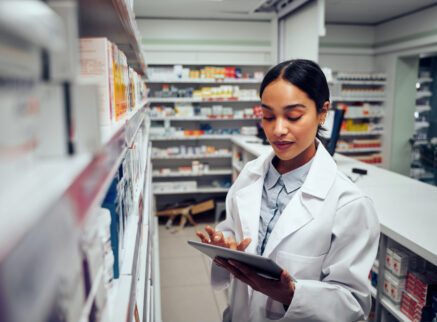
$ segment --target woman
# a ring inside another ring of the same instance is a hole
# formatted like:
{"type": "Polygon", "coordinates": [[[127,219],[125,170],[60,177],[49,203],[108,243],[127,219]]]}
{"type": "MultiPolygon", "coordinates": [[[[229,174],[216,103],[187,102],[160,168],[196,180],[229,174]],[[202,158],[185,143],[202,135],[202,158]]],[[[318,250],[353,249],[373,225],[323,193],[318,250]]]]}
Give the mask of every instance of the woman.
{"type": "Polygon", "coordinates": [[[260,92],[263,113],[262,126],[274,152],[247,163],[228,193],[226,201],[227,218],[214,229],[206,227],[207,234],[196,233],[203,242],[258,254],[273,259],[283,270],[280,281],[269,280],[258,275],[248,267],[236,261],[215,259],[212,266],[211,279],[213,287],[217,289],[229,286],[231,274],[235,277],[230,308],[224,315],[224,320],[241,321],[264,321],[281,319],[285,321],[355,321],[367,318],[371,305],[368,275],[376,255],[379,237],[379,223],[372,202],[344,175],[338,170],[336,164],[317,137],[329,108],[329,90],[325,76],[318,65],[308,60],[292,60],[278,64],[267,73],[261,85],[260,92]]]}

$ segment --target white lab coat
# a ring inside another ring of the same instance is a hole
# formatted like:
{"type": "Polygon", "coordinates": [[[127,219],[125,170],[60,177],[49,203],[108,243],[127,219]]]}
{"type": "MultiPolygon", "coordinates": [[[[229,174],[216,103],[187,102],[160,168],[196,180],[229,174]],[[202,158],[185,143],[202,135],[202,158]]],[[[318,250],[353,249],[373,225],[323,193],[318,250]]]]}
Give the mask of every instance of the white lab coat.
{"type": "MultiPolygon", "coordinates": [[[[282,304],[271,299],[259,292],[254,291],[244,283],[234,279],[230,310],[233,322],[282,320],[283,321],[344,321],[351,322],[366,318],[371,308],[371,300],[368,276],[377,252],[379,237],[379,222],[371,200],[367,197],[343,174],[338,170],[335,162],[321,143],[318,148],[305,182],[283,211],[270,236],[263,255],[272,259],[285,269],[297,280],[294,296],[286,312],[282,304]]],[[[225,220],[217,226],[217,230],[223,231],[225,237],[232,235],[238,242],[246,238],[253,239],[246,252],[256,254],[262,193],[265,174],[274,155],[273,151],[247,163],[228,193],[226,204],[227,215],[225,220]]],[[[230,274],[213,263],[211,276],[212,288],[221,289],[230,286],[230,274]]]]}

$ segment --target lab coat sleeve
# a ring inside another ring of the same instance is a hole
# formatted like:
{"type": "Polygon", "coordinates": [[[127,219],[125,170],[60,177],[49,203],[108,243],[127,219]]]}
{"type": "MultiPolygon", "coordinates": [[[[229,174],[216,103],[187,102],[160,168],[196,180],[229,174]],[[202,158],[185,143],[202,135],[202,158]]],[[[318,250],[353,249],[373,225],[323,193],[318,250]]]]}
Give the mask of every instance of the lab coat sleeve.
{"type": "Polygon", "coordinates": [[[376,255],[379,239],[379,222],[371,200],[366,197],[360,197],[338,209],[333,227],[331,246],[323,262],[322,269],[321,281],[311,280],[297,280],[292,302],[285,313],[284,320],[301,321],[355,321],[367,318],[371,307],[371,299],[368,276],[376,255]]]}
{"type": "MultiPolygon", "coordinates": [[[[216,231],[221,231],[225,238],[231,236],[235,238],[233,209],[235,209],[233,205],[234,186],[232,186],[227,195],[226,200],[226,218],[223,222],[219,223],[216,227],[216,231]]],[[[211,283],[212,287],[216,290],[221,290],[228,287],[230,284],[230,273],[226,270],[220,267],[213,262],[212,261],[211,272],[211,283]]]]}

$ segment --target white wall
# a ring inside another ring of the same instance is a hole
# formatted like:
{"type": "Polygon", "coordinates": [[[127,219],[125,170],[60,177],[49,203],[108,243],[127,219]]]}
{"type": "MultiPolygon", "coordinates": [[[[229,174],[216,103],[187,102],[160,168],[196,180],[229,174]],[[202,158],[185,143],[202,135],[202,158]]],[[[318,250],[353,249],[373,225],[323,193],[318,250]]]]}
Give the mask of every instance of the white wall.
{"type": "Polygon", "coordinates": [[[335,71],[354,72],[370,72],[375,70],[375,59],[373,46],[375,41],[375,28],[370,26],[326,24],[326,36],[320,38],[319,58],[319,62],[321,66],[330,68],[335,71]]]}
{"type": "Polygon", "coordinates": [[[217,64],[246,65],[266,64],[270,65],[276,62],[276,50],[277,46],[276,25],[270,21],[246,21],[224,20],[195,20],[173,19],[138,19],[137,23],[142,37],[142,46],[147,64],[217,64]]]}
{"type": "Polygon", "coordinates": [[[283,19],[283,36],[281,40],[283,43],[283,53],[281,53],[281,60],[286,60],[300,58],[318,61],[319,55],[319,10],[317,1],[313,1],[292,13],[290,15],[283,19]]]}

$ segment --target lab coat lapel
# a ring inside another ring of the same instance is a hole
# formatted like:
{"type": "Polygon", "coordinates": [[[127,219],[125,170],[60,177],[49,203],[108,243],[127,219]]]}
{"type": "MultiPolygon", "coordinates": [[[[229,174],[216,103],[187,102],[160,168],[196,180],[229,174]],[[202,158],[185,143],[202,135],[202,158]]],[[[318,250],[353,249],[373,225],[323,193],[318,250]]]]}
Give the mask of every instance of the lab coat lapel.
{"type": "Polygon", "coordinates": [[[267,243],[263,256],[268,257],[273,251],[287,236],[292,234],[307,224],[316,217],[322,214],[325,198],[334,181],[337,169],[336,165],[332,158],[320,142],[308,175],[302,187],[294,196],[284,210],[277,222],[267,243]]]}
{"type": "Polygon", "coordinates": [[[264,177],[260,176],[256,181],[236,192],[236,196],[238,211],[242,226],[243,238],[251,238],[252,241],[246,250],[247,253],[256,253],[256,250],[258,239],[259,221],[261,205],[262,192],[264,177]]]}

